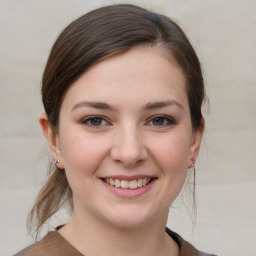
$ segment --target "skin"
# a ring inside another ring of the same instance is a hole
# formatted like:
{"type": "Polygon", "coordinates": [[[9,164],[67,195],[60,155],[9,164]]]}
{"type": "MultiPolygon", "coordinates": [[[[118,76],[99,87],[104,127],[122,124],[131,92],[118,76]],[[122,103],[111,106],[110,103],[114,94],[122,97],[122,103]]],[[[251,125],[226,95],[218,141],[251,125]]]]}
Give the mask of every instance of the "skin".
{"type": "Polygon", "coordinates": [[[135,47],[126,52],[109,57],[99,62],[87,71],[71,85],[64,97],[61,107],[58,134],[53,131],[47,120],[46,114],[42,114],[39,119],[44,134],[48,141],[51,150],[55,158],[60,160],[59,167],[65,169],[69,183],[73,191],[74,211],[72,218],[59,232],[72,244],[85,255],[147,255],[178,255],[178,245],[164,232],[170,204],[174,201],[183,186],[188,168],[196,161],[204,128],[203,121],[200,128],[194,132],[192,127],[188,101],[185,89],[185,78],[181,70],[172,57],[165,49],[158,47],[135,47]],[[114,193],[102,179],[112,177],[121,177],[126,180],[135,178],[142,177],[150,177],[154,179],[147,190],[141,194],[134,196],[128,190],[128,196],[114,193]]]}

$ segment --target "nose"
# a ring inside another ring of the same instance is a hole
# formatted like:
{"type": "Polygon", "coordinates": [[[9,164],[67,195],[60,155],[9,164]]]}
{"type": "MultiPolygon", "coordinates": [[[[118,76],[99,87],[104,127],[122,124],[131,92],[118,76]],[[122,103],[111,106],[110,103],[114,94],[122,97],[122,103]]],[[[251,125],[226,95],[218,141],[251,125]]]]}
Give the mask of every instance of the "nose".
{"type": "Polygon", "coordinates": [[[124,167],[129,168],[134,167],[146,160],[148,156],[148,154],[145,146],[140,132],[138,128],[134,127],[127,127],[126,125],[126,127],[118,129],[118,131],[116,131],[115,137],[113,141],[113,146],[111,150],[111,157],[114,161],[119,163],[123,165],[124,167]]]}

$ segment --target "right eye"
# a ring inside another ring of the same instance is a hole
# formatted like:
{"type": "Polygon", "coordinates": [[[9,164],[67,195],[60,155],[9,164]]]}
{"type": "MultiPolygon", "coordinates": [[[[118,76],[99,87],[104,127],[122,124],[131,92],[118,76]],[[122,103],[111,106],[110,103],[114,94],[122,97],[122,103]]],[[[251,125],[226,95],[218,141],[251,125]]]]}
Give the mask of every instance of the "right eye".
{"type": "Polygon", "coordinates": [[[83,124],[87,125],[91,127],[99,127],[106,126],[108,124],[106,120],[102,117],[98,116],[90,116],[82,120],[82,124],[83,124]]]}
{"type": "Polygon", "coordinates": [[[171,126],[175,124],[176,124],[175,120],[169,116],[161,115],[156,115],[158,116],[154,116],[149,122],[149,125],[152,125],[160,128],[162,127],[166,127],[171,126]]]}

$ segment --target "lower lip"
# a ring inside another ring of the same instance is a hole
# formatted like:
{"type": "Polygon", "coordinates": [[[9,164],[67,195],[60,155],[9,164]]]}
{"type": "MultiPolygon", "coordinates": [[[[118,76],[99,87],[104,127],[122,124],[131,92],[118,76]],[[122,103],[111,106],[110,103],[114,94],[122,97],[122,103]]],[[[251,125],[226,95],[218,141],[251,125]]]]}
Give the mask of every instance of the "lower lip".
{"type": "Polygon", "coordinates": [[[135,198],[140,196],[144,194],[150,190],[154,184],[156,180],[157,179],[155,179],[150,182],[150,183],[145,186],[139,187],[141,188],[133,189],[128,189],[120,188],[113,186],[112,186],[108,184],[102,180],[103,183],[108,190],[118,196],[122,198],[135,198]]]}

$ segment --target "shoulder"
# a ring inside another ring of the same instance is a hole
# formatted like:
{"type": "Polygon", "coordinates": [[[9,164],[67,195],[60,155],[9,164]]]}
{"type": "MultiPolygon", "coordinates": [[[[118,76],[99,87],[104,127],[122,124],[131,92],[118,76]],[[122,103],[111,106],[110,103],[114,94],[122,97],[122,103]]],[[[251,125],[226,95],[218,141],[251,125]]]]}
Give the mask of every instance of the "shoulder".
{"type": "Polygon", "coordinates": [[[202,252],[198,250],[192,245],[188,242],[184,240],[181,236],[167,228],[166,227],[166,231],[168,235],[172,237],[178,245],[180,250],[180,252],[179,256],[216,256],[216,255],[203,252],[202,252]]]}
{"type": "Polygon", "coordinates": [[[51,256],[81,256],[83,255],[79,252],[73,247],[56,231],[51,231],[43,238],[39,241],[26,248],[14,255],[15,256],[46,256],[44,255],[51,256]]]}
{"type": "Polygon", "coordinates": [[[55,253],[54,252],[59,245],[60,241],[59,241],[57,232],[51,231],[43,238],[39,241],[33,244],[14,255],[15,256],[32,256],[51,255],[55,255],[49,253],[51,252],[55,253]]]}

